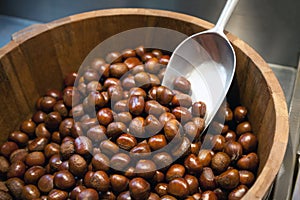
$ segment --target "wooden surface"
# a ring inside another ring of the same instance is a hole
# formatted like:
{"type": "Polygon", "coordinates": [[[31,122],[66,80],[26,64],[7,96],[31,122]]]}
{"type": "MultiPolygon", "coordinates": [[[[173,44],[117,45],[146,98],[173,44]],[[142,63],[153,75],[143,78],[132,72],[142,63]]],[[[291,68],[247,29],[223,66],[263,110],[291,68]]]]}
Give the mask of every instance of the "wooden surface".
{"type": "MultiPolygon", "coordinates": [[[[69,72],[76,71],[85,57],[96,45],[110,36],[129,29],[148,26],[170,28],[189,35],[211,28],[212,24],[194,17],[167,11],[140,9],[114,9],[89,12],[69,17],[43,25],[35,25],[13,35],[12,41],[0,50],[0,111],[1,115],[0,124],[2,136],[0,140],[3,142],[9,133],[19,126],[20,122],[31,115],[34,110],[35,101],[38,96],[42,95],[50,88],[62,88],[62,77],[69,72]]],[[[272,71],[261,57],[249,46],[233,35],[227,34],[234,46],[237,56],[237,69],[232,91],[238,92],[241,103],[249,109],[249,117],[255,133],[258,137],[260,143],[258,148],[260,159],[259,175],[254,185],[248,192],[243,199],[261,199],[266,194],[278,171],[283,158],[288,138],[288,116],[286,104],[282,90],[272,71]]]]}

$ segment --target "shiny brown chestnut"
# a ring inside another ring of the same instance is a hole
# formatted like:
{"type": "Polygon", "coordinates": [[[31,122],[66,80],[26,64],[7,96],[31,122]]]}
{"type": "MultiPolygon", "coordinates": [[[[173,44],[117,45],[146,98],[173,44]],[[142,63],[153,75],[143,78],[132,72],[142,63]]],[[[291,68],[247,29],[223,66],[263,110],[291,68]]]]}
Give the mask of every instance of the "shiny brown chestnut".
{"type": "Polygon", "coordinates": [[[184,166],[180,164],[174,164],[170,166],[166,173],[166,179],[168,182],[176,178],[179,178],[184,176],[185,172],[186,171],[184,166]]]}
{"type": "Polygon", "coordinates": [[[245,132],[247,133],[243,133],[239,138],[238,141],[242,146],[243,147],[243,151],[244,153],[248,153],[256,151],[258,143],[257,137],[253,133],[245,132]]]}
{"type": "Polygon", "coordinates": [[[245,185],[248,187],[251,187],[253,184],[255,180],[255,176],[253,172],[246,170],[239,170],[240,182],[240,184],[245,185]]]}
{"type": "Polygon", "coordinates": [[[17,177],[13,178],[9,178],[6,182],[6,185],[9,191],[15,199],[21,199],[22,197],[22,191],[25,184],[24,185],[24,181],[19,178],[15,178],[17,177]]]}
{"type": "Polygon", "coordinates": [[[150,160],[143,159],[138,161],[135,167],[135,173],[139,176],[143,178],[148,179],[152,178],[155,174],[156,168],[157,170],[155,163],[151,160],[150,160]]]}
{"type": "Polygon", "coordinates": [[[54,179],[53,177],[54,185],[58,188],[64,190],[70,189],[70,188],[74,187],[76,182],[75,183],[75,178],[69,171],[65,170],[61,171],[59,171],[54,174],[54,179]]]}
{"type": "Polygon", "coordinates": [[[91,162],[94,169],[98,171],[100,170],[103,171],[107,171],[109,170],[110,162],[109,158],[104,154],[102,153],[98,153],[94,155],[91,162]]]}
{"type": "Polygon", "coordinates": [[[187,170],[190,174],[198,174],[202,171],[203,167],[203,166],[200,159],[194,154],[190,154],[185,158],[184,163],[184,165],[187,170]]]}
{"type": "Polygon", "coordinates": [[[247,116],[247,112],[248,114],[246,107],[242,106],[237,106],[234,110],[234,118],[237,123],[239,123],[245,120],[247,116]]]}
{"type": "Polygon", "coordinates": [[[171,180],[168,185],[168,193],[174,196],[181,198],[183,198],[189,195],[189,186],[186,180],[187,179],[181,178],[176,178],[172,180],[171,180]]]}
{"type": "Polygon", "coordinates": [[[39,198],[40,196],[40,192],[36,186],[35,185],[29,184],[30,185],[26,185],[23,187],[22,194],[22,198],[26,200],[30,200],[32,199],[39,198]]]}
{"type": "Polygon", "coordinates": [[[130,195],[131,195],[133,199],[140,200],[142,200],[147,199],[150,195],[150,189],[151,189],[150,185],[145,179],[138,177],[137,178],[133,178],[129,183],[129,187],[130,195]]]}
{"type": "Polygon", "coordinates": [[[225,171],[229,166],[231,162],[230,158],[226,153],[222,152],[217,152],[212,158],[211,164],[211,168],[217,173],[221,173],[225,171]]]}
{"type": "Polygon", "coordinates": [[[116,142],[120,148],[121,148],[128,151],[137,145],[137,141],[135,137],[132,135],[128,133],[125,133],[121,135],[117,138],[116,142]]]}
{"type": "Polygon", "coordinates": [[[258,155],[256,153],[252,152],[240,158],[237,162],[237,167],[240,169],[245,170],[256,171],[258,167],[259,161],[258,155]]]}
{"type": "Polygon", "coordinates": [[[25,183],[30,184],[36,184],[39,179],[46,173],[46,171],[43,167],[39,166],[34,166],[30,168],[25,172],[24,177],[24,179],[25,183]]]}
{"type": "Polygon", "coordinates": [[[88,199],[99,200],[99,196],[97,191],[95,189],[89,188],[85,188],[87,189],[83,189],[77,196],[76,200],[84,200],[88,199]]]}
{"type": "Polygon", "coordinates": [[[91,177],[90,182],[90,186],[98,191],[105,192],[107,192],[110,186],[110,181],[109,177],[106,172],[102,171],[95,171],[91,177]]]}
{"type": "Polygon", "coordinates": [[[202,172],[199,178],[199,184],[201,189],[206,190],[212,190],[216,188],[217,186],[215,176],[211,168],[209,167],[204,167],[202,172]]]}
{"type": "Polygon", "coordinates": [[[191,88],[191,84],[185,77],[181,76],[180,76],[176,78],[175,79],[173,82],[174,89],[175,89],[187,94],[190,92],[191,88]]]}
{"type": "Polygon", "coordinates": [[[189,187],[189,194],[192,195],[198,192],[199,192],[199,182],[196,176],[190,175],[191,174],[186,174],[184,177],[185,181],[186,180],[189,187]]]}
{"type": "Polygon", "coordinates": [[[167,141],[165,136],[162,134],[159,134],[152,136],[148,139],[148,143],[150,147],[153,151],[155,151],[164,147],[167,145],[167,141]]]}
{"type": "Polygon", "coordinates": [[[110,176],[110,183],[113,191],[118,192],[116,193],[122,192],[128,189],[129,179],[126,177],[122,175],[118,174],[114,174],[110,176]]]}
{"type": "Polygon", "coordinates": [[[19,148],[17,144],[16,143],[11,141],[6,141],[8,142],[3,143],[0,148],[0,153],[4,156],[8,158],[11,154],[13,152],[19,148]]]}
{"type": "Polygon", "coordinates": [[[241,144],[237,142],[233,141],[228,141],[230,142],[227,142],[224,148],[224,152],[229,156],[232,161],[235,161],[239,159],[243,154],[243,149],[241,144]]]}
{"type": "Polygon", "coordinates": [[[51,191],[54,187],[54,181],[53,183],[54,176],[50,174],[45,174],[47,175],[43,175],[39,180],[37,185],[39,190],[44,193],[47,193],[51,191]]]}
{"type": "Polygon", "coordinates": [[[119,152],[119,148],[118,145],[113,142],[109,140],[105,140],[101,142],[99,146],[100,146],[100,148],[101,152],[107,156],[111,156],[119,152]]]}
{"type": "Polygon", "coordinates": [[[235,200],[240,199],[245,195],[248,190],[248,187],[244,185],[240,185],[237,187],[229,193],[228,198],[228,200],[235,200]]]}
{"type": "Polygon", "coordinates": [[[218,185],[222,188],[230,190],[233,189],[239,185],[240,179],[238,170],[234,169],[229,169],[227,170],[218,176],[216,177],[216,181],[218,185]]]}

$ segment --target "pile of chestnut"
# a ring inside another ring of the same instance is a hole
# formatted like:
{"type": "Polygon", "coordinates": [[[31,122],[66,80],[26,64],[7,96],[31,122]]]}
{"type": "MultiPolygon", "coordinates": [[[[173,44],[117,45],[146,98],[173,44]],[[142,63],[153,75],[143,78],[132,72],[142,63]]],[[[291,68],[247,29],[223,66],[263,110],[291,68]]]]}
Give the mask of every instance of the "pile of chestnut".
{"type": "Polygon", "coordinates": [[[8,141],[0,146],[0,200],[22,199],[61,200],[72,199],[76,200],[91,199],[124,200],[187,199],[192,200],[241,199],[255,181],[259,162],[257,151],[258,141],[247,118],[247,109],[240,105],[232,107],[227,103],[223,104],[211,125],[202,133],[205,128],[206,104],[201,101],[193,102],[191,98],[192,92],[202,92],[201,89],[192,91],[190,82],[184,77],[175,78],[172,89],[160,85],[171,55],[160,50],[140,47],[107,54],[105,58],[96,58],[76,72],[65,75],[63,90],[50,89],[36,101],[36,110],[31,118],[22,122],[19,129],[9,134],[8,141]]]}

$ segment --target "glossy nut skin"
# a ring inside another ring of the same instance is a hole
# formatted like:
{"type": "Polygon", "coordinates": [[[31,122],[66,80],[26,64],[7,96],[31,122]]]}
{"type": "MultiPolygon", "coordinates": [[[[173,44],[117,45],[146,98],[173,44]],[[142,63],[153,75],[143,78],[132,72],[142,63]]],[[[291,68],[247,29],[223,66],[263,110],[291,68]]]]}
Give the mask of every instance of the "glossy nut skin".
{"type": "Polygon", "coordinates": [[[171,180],[168,185],[168,193],[174,196],[181,198],[185,197],[189,195],[189,186],[187,182],[184,178],[176,178],[172,180],[171,180]]]}
{"type": "Polygon", "coordinates": [[[129,183],[129,188],[130,194],[133,198],[134,199],[139,200],[143,200],[148,198],[150,194],[150,185],[145,179],[138,177],[137,178],[133,178],[129,183]]]}
{"type": "Polygon", "coordinates": [[[244,133],[249,132],[253,131],[252,130],[252,127],[250,123],[251,122],[245,121],[237,125],[236,130],[236,134],[239,136],[244,133]]]}
{"type": "Polygon", "coordinates": [[[130,162],[131,159],[130,159],[129,155],[128,155],[124,153],[119,153],[115,154],[112,158],[111,156],[110,163],[111,168],[115,169],[116,170],[122,170],[126,167],[127,167],[130,162]]]}
{"type": "Polygon", "coordinates": [[[117,196],[117,200],[131,200],[132,198],[129,191],[128,190],[121,193],[117,196]]]}
{"type": "Polygon", "coordinates": [[[27,145],[25,144],[28,142],[29,138],[27,134],[20,131],[15,131],[13,132],[9,135],[9,139],[15,142],[21,146],[27,145]]]}
{"type": "Polygon", "coordinates": [[[39,180],[37,185],[39,190],[44,193],[47,193],[51,191],[54,187],[54,181],[53,183],[54,176],[49,174],[45,174],[47,175],[43,175],[39,180]]]}
{"type": "Polygon", "coordinates": [[[91,177],[90,182],[90,186],[98,191],[104,192],[108,191],[108,190],[110,186],[110,181],[109,177],[106,172],[102,171],[95,171],[91,177]]]}
{"type": "Polygon", "coordinates": [[[76,199],[77,200],[84,200],[88,199],[99,200],[99,196],[97,191],[95,189],[89,188],[85,188],[87,189],[83,189],[78,195],[76,199]]]}
{"type": "Polygon", "coordinates": [[[91,162],[94,169],[98,171],[100,170],[103,171],[107,171],[109,170],[110,162],[109,158],[104,154],[102,153],[98,153],[94,155],[91,162]]]}
{"type": "Polygon", "coordinates": [[[153,100],[148,100],[147,102],[146,100],[145,107],[145,111],[147,114],[151,114],[157,117],[166,112],[167,111],[165,107],[158,103],[157,101],[153,100]]]}
{"type": "Polygon", "coordinates": [[[113,114],[111,110],[112,109],[107,108],[104,108],[100,109],[97,113],[97,118],[100,124],[105,126],[112,122],[113,120],[113,114]]]}
{"type": "Polygon", "coordinates": [[[156,166],[154,162],[150,160],[142,159],[144,160],[139,160],[136,165],[135,169],[135,173],[139,176],[143,178],[148,179],[152,178],[155,174],[156,166]]]}
{"type": "Polygon", "coordinates": [[[201,200],[218,200],[218,198],[216,194],[212,191],[208,190],[208,191],[203,192],[201,196],[201,200]]]}
{"type": "Polygon", "coordinates": [[[252,171],[244,170],[239,170],[240,182],[240,184],[245,185],[248,187],[251,187],[253,184],[255,180],[255,176],[254,173],[250,172],[252,171]]]}
{"type": "Polygon", "coordinates": [[[112,77],[119,78],[121,77],[129,70],[127,65],[124,63],[117,63],[110,65],[109,69],[109,73],[112,77]]]}
{"type": "MultiPolygon", "coordinates": [[[[54,104],[53,109],[53,111],[55,111],[59,113],[62,117],[67,117],[69,113],[69,112],[66,106],[62,100],[61,100],[59,101],[58,101],[54,104]]],[[[46,113],[42,114],[44,113],[40,113],[40,116],[41,120],[36,121],[36,123],[40,123],[44,122],[44,121],[46,117],[46,113]]],[[[37,113],[40,112],[39,110],[37,113]]],[[[35,122],[34,118],[33,119],[35,122]]]]}
{"type": "MultiPolygon", "coordinates": [[[[32,122],[33,120],[36,124],[43,123],[45,119],[47,114],[44,112],[40,110],[38,110],[38,111],[34,113],[32,117],[32,122]]],[[[57,111],[56,109],[55,111],[57,111]]],[[[54,107],[55,109],[55,106],[54,107]]]]}
{"type": "Polygon", "coordinates": [[[35,130],[35,135],[38,137],[44,137],[48,139],[50,139],[51,135],[50,131],[47,129],[45,123],[42,123],[38,124],[35,130]]]}
{"type": "Polygon", "coordinates": [[[116,138],[120,136],[121,134],[126,132],[127,128],[127,127],[124,123],[120,122],[114,122],[110,123],[107,127],[107,132],[106,134],[108,138],[113,137],[111,138],[116,138]]]}
{"type": "Polygon", "coordinates": [[[176,138],[180,137],[181,133],[182,132],[183,132],[182,126],[181,126],[180,122],[175,119],[171,119],[171,120],[165,123],[164,128],[164,133],[167,140],[170,141],[174,139],[176,136],[176,138]]]}
{"type": "Polygon", "coordinates": [[[202,171],[203,167],[200,159],[194,154],[191,154],[187,156],[184,161],[184,165],[187,170],[190,174],[198,174],[202,171]]]}
{"type": "Polygon", "coordinates": [[[202,172],[199,178],[199,182],[200,188],[202,188],[204,190],[212,190],[216,188],[217,186],[214,173],[213,172],[211,168],[209,167],[204,167],[202,172]]]}
{"type": "Polygon", "coordinates": [[[211,150],[205,149],[201,149],[199,152],[198,157],[200,160],[204,168],[205,167],[206,167],[210,165],[213,155],[213,152],[211,150]]]}
{"type": "Polygon", "coordinates": [[[147,136],[149,137],[160,132],[163,127],[163,126],[160,122],[155,116],[150,114],[150,115],[147,116],[145,120],[145,131],[147,136]]]}
{"type": "Polygon", "coordinates": [[[219,151],[223,151],[226,141],[224,137],[221,135],[214,135],[212,139],[213,151],[217,152],[219,151]]]}
{"type": "Polygon", "coordinates": [[[241,144],[237,142],[233,141],[228,141],[230,142],[227,142],[224,148],[224,152],[229,156],[232,161],[234,160],[235,161],[239,159],[243,154],[243,149],[241,144]]]}
{"type": "Polygon", "coordinates": [[[150,147],[153,151],[155,151],[162,148],[167,145],[167,141],[165,136],[162,134],[156,134],[158,135],[151,136],[148,141],[148,143],[150,147]]]}
{"type": "Polygon", "coordinates": [[[61,116],[58,112],[54,111],[50,113],[49,113],[46,118],[45,121],[45,125],[47,129],[52,130],[57,130],[59,126],[62,121],[62,117],[61,116]]]}
{"type": "Polygon", "coordinates": [[[65,88],[63,92],[63,98],[64,104],[68,107],[72,107],[72,105],[77,105],[79,103],[80,99],[80,94],[78,90],[75,87],[69,86],[65,88]]]}
{"type": "Polygon", "coordinates": [[[100,148],[101,152],[107,156],[111,156],[119,152],[119,148],[118,145],[113,142],[109,140],[105,140],[101,142],[99,146],[100,146],[100,148]]]}
{"type": "Polygon", "coordinates": [[[215,172],[220,173],[224,172],[229,166],[231,161],[229,156],[226,153],[222,152],[217,152],[212,158],[211,167],[215,172]]]}
{"type": "Polygon", "coordinates": [[[131,95],[129,98],[129,102],[128,100],[129,106],[129,112],[134,115],[141,115],[144,110],[145,104],[144,97],[142,96],[131,95]]]}
{"type": "Polygon", "coordinates": [[[25,172],[24,177],[24,179],[25,183],[30,184],[36,184],[37,182],[40,178],[41,177],[46,173],[46,171],[43,167],[39,166],[34,166],[30,168],[25,172]]]}
{"type": "Polygon", "coordinates": [[[247,111],[246,107],[242,106],[237,106],[234,110],[234,118],[237,123],[239,123],[245,120],[246,120],[247,114],[248,111],[247,111]]]}
{"type": "Polygon", "coordinates": [[[196,176],[191,175],[187,174],[184,177],[184,178],[187,182],[189,187],[189,194],[192,195],[198,192],[199,192],[199,182],[196,176]]]}
{"type": "Polygon", "coordinates": [[[68,198],[68,192],[62,190],[56,189],[54,189],[50,191],[47,197],[47,200],[64,200],[68,198]]]}
{"type": "Polygon", "coordinates": [[[74,188],[70,193],[70,196],[69,194],[70,199],[75,200],[76,200],[77,196],[82,192],[82,189],[83,191],[86,187],[82,185],[79,185],[75,187],[74,188]]]}
{"type": "Polygon", "coordinates": [[[121,148],[128,151],[130,150],[137,145],[137,141],[135,137],[133,135],[126,133],[125,133],[121,135],[117,138],[116,142],[120,148],[121,148]]]}
{"type": "Polygon", "coordinates": [[[192,100],[190,96],[186,94],[180,92],[176,92],[171,101],[171,105],[174,106],[180,106],[188,108],[192,106],[192,100]]]}
{"type": "Polygon", "coordinates": [[[186,123],[183,128],[185,133],[187,136],[191,141],[194,140],[198,140],[201,132],[200,133],[200,129],[198,127],[194,122],[190,121],[186,123]]]}
{"type": "Polygon", "coordinates": [[[180,76],[180,77],[175,78],[174,83],[173,81],[174,89],[175,89],[187,94],[190,92],[191,88],[191,83],[184,77],[180,76]]]}
{"type": "Polygon", "coordinates": [[[248,187],[244,185],[239,185],[239,186],[229,193],[228,198],[228,200],[235,200],[240,199],[245,195],[248,190],[248,187]]]}
{"type": "Polygon", "coordinates": [[[44,165],[45,161],[45,157],[43,153],[41,152],[32,152],[28,154],[25,159],[25,162],[28,166],[41,165],[41,166],[44,165]]]}
{"type": "Polygon", "coordinates": [[[144,118],[139,116],[140,117],[136,117],[130,122],[129,127],[129,133],[136,137],[141,138],[145,137],[144,136],[145,130],[145,122],[144,118]]]}
{"type": "Polygon", "coordinates": [[[185,123],[191,120],[192,118],[192,116],[190,112],[187,108],[183,107],[176,107],[172,110],[172,114],[176,117],[176,119],[179,121],[183,123],[185,123]]]}
{"type": "Polygon", "coordinates": [[[74,143],[75,145],[75,149],[76,153],[78,153],[80,155],[86,155],[92,152],[93,145],[91,140],[88,137],[84,136],[80,136],[76,138],[74,143]]]}
{"type": "Polygon", "coordinates": [[[160,168],[164,169],[172,164],[173,160],[172,156],[169,153],[165,152],[159,152],[154,155],[152,159],[155,163],[157,167],[157,169],[162,169],[160,168]]]}
{"type": "Polygon", "coordinates": [[[14,142],[8,141],[6,142],[1,145],[0,152],[3,156],[8,157],[12,154],[11,153],[19,148],[17,144],[14,142]]]}
{"type": "Polygon", "coordinates": [[[205,116],[206,112],[206,104],[204,102],[200,101],[193,103],[192,108],[192,112],[193,116],[199,117],[203,118],[205,116]]]}
{"type": "Polygon", "coordinates": [[[38,189],[35,185],[29,184],[30,185],[26,185],[23,187],[22,194],[22,198],[26,199],[24,200],[29,200],[33,199],[38,198],[40,197],[40,193],[38,189]]]}
{"type": "Polygon", "coordinates": [[[254,134],[247,132],[248,133],[244,133],[239,137],[238,142],[242,145],[243,149],[243,152],[246,153],[254,152],[257,148],[258,142],[257,138],[254,134]]]}
{"type": "Polygon", "coordinates": [[[53,182],[54,180],[54,185],[58,188],[64,190],[69,189],[73,187],[74,187],[75,183],[75,179],[73,175],[68,171],[66,170],[62,170],[64,171],[59,171],[54,174],[54,177],[53,182]]]}
{"type": "Polygon", "coordinates": [[[53,109],[53,107],[56,103],[57,102],[55,98],[49,96],[45,96],[41,98],[40,103],[40,108],[43,112],[48,113],[52,111],[53,109]]]}
{"type": "Polygon", "coordinates": [[[44,149],[44,153],[46,158],[49,158],[54,155],[59,153],[60,151],[60,145],[59,145],[56,143],[50,143],[46,145],[44,149]]]}
{"type": "Polygon", "coordinates": [[[168,194],[168,183],[158,183],[155,187],[154,189],[156,193],[160,196],[163,196],[168,194]]]}
{"type": "Polygon", "coordinates": [[[222,188],[230,190],[231,189],[233,189],[239,185],[240,179],[238,170],[234,169],[229,169],[218,176],[216,177],[216,181],[218,185],[222,188]]]}
{"type": "Polygon", "coordinates": [[[136,74],[135,73],[134,78],[136,85],[137,86],[142,88],[145,89],[149,88],[151,84],[150,79],[150,77],[148,73],[144,72],[140,72],[136,74]]]}
{"type": "Polygon", "coordinates": [[[110,183],[113,191],[117,192],[118,193],[122,192],[128,189],[129,179],[126,177],[122,175],[116,174],[114,174],[110,176],[110,183]]]}
{"type": "Polygon", "coordinates": [[[9,158],[9,162],[12,163],[17,162],[15,161],[20,161],[25,162],[26,157],[28,154],[28,150],[24,149],[18,149],[14,151],[13,151],[10,156],[9,158]]]}
{"type": "Polygon", "coordinates": [[[253,153],[250,153],[246,155],[245,155],[239,159],[237,163],[237,167],[240,169],[252,171],[256,171],[258,167],[259,161],[258,155],[256,153],[252,152],[253,153]]]}
{"type": "Polygon", "coordinates": [[[37,138],[33,140],[32,140],[30,144],[28,144],[28,149],[30,152],[35,151],[44,151],[45,148],[48,143],[48,139],[43,137],[39,137],[37,138]]]}
{"type": "Polygon", "coordinates": [[[179,164],[174,164],[170,166],[166,173],[166,179],[168,182],[176,178],[178,178],[183,177],[186,171],[184,166],[179,164]]]}

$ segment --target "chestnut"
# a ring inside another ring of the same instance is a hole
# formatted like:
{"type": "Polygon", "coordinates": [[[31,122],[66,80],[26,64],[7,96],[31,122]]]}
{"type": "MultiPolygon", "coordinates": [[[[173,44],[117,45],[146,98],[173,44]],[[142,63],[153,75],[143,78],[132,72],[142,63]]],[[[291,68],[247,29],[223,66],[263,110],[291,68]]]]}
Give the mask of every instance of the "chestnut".
{"type": "Polygon", "coordinates": [[[130,194],[134,199],[138,200],[142,200],[147,199],[150,195],[150,185],[145,179],[138,177],[137,178],[133,178],[129,183],[129,188],[130,194]]]}

